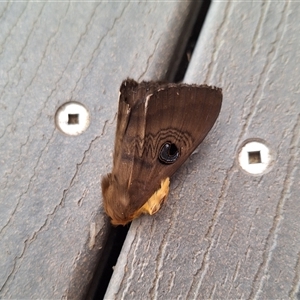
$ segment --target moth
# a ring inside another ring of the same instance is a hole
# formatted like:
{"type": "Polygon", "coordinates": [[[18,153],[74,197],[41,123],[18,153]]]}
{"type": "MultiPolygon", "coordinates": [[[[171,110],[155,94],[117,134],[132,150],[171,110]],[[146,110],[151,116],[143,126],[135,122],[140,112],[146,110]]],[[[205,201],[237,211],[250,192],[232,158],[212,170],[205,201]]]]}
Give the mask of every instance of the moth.
{"type": "Polygon", "coordinates": [[[121,85],[120,90],[112,172],[102,178],[103,207],[114,225],[124,225],[146,212],[151,215],[157,212],[165,201],[169,191],[170,176],[186,161],[189,156],[203,140],[213,126],[220,112],[222,101],[222,92],[220,88],[204,85],[195,85],[153,82],[144,82],[138,83],[131,79],[126,79],[121,85]]]}

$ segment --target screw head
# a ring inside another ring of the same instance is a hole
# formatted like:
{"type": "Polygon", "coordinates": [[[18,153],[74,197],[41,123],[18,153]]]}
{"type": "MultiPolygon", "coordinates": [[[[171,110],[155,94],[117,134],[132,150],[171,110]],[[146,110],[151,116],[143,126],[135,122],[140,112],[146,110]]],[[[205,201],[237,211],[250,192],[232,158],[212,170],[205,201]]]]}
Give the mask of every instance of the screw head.
{"type": "Polygon", "coordinates": [[[242,145],[239,150],[238,157],[238,161],[241,168],[248,173],[254,175],[260,175],[269,172],[274,161],[274,156],[273,152],[270,148],[266,143],[266,142],[260,139],[250,139],[245,141],[242,145]]]}
{"type": "Polygon", "coordinates": [[[89,126],[90,122],[90,116],[88,110],[81,104],[77,102],[72,101],[66,103],[59,107],[56,113],[55,118],[55,122],[58,129],[65,134],[75,136],[80,134],[86,130],[89,126]]]}

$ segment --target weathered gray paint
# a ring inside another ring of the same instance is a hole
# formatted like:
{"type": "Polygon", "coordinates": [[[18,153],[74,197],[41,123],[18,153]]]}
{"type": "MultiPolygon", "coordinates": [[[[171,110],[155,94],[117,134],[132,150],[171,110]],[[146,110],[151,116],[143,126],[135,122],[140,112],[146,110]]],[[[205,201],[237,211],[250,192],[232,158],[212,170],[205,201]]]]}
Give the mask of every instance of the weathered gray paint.
{"type": "Polygon", "coordinates": [[[161,211],[153,217],[145,216],[133,222],[118,261],[106,295],[107,299],[276,299],[299,298],[300,246],[300,197],[299,151],[300,147],[299,53],[299,21],[300,7],[298,3],[284,1],[276,2],[244,2],[230,1],[213,3],[186,76],[186,82],[214,84],[223,88],[224,98],[220,116],[214,128],[197,151],[172,179],[170,198],[161,211]],[[260,138],[265,140],[276,153],[275,162],[270,172],[261,176],[251,176],[240,170],[236,159],[239,146],[248,138],[260,138]]]}

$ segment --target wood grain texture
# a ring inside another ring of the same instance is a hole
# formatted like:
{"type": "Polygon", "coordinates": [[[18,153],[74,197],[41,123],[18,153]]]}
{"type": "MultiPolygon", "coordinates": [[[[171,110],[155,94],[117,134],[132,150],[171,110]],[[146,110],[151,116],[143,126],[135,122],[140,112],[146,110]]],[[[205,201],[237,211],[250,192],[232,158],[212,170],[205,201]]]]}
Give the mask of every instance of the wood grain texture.
{"type": "Polygon", "coordinates": [[[91,3],[22,3],[4,2],[0,3],[0,107],[1,111],[0,134],[0,155],[1,159],[0,176],[1,195],[0,200],[0,298],[40,298],[55,299],[67,296],[72,299],[81,298],[84,294],[104,245],[108,231],[108,218],[104,215],[101,205],[100,177],[110,171],[113,146],[119,84],[129,75],[138,80],[145,79],[162,80],[169,71],[169,67],[177,54],[178,39],[186,29],[190,14],[195,8],[193,3],[97,2],[91,3]],[[54,115],[59,106],[70,100],[79,101],[88,108],[91,118],[91,125],[84,134],[76,137],[65,136],[55,128],[54,115]]]}
{"type": "Polygon", "coordinates": [[[292,2],[271,2],[239,3],[235,1],[213,3],[186,76],[186,82],[212,84],[223,88],[223,105],[218,121],[198,150],[176,175],[176,179],[171,186],[171,194],[164,208],[154,217],[145,216],[133,222],[117,264],[106,295],[107,299],[276,299],[299,298],[300,246],[300,226],[299,211],[300,207],[299,160],[300,143],[299,60],[299,4],[292,2]],[[252,176],[241,170],[237,162],[238,148],[248,138],[262,138],[275,153],[275,162],[270,171],[262,176],[252,176]]]}

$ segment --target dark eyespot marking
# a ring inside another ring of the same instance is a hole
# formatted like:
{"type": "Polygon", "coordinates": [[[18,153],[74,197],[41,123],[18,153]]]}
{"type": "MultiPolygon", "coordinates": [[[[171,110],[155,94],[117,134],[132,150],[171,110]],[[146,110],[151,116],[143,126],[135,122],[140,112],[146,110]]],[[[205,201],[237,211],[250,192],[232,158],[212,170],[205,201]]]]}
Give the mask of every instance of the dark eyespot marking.
{"type": "Polygon", "coordinates": [[[170,142],[167,142],[162,145],[162,146],[159,153],[159,157],[158,158],[161,163],[166,164],[172,164],[177,161],[177,160],[180,156],[180,152],[176,145],[175,144],[170,142]]]}

